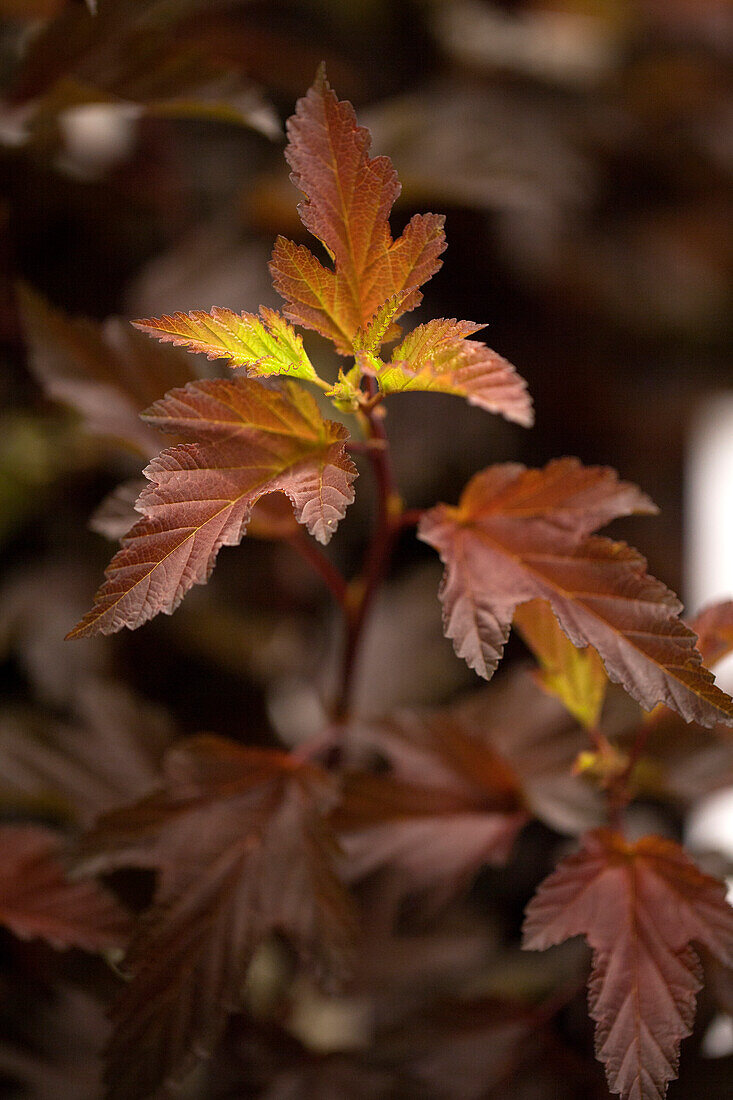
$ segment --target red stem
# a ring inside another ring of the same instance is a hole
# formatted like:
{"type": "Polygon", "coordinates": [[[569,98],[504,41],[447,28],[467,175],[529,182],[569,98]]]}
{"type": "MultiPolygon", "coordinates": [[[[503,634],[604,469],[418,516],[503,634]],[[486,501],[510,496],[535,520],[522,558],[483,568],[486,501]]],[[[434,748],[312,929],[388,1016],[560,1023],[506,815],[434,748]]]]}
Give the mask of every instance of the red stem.
{"type": "Polygon", "coordinates": [[[337,602],[345,610],[347,602],[347,584],[341,573],[318,547],[315,542],[302,531],[298,531],[288,541],[293,548],[321,577],[337,602]]]}
{"type": "Polygon", "coordinates": [[[387,438],[382,418],[379,413],[368,407],[363,413],[367,429],[367,454],[372,466],[377,490],[377,520],[362,572],[348,590],[346,607],[347,631],[341,670],[339,693],[334,706],[334,720],[343,723],[348,717],[353,689],[354,677],[366,620],[387,569],[394,539],[402,524],[402,503],[395,486],[387,438]]]}

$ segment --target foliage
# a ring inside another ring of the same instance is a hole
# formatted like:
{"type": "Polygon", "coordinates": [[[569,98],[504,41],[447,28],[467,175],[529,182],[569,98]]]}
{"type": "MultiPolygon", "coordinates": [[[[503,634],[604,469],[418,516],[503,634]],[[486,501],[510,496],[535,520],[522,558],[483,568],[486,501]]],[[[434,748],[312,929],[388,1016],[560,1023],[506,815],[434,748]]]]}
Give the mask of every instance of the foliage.
{"type": "MultiPolygon", "coordinates": [[[[482,326],[451,318],[422,321],[404,336],[399,323],[417,306],[445,248],[443,216],[417,213],[395,239],[388,218],[401,189],[389,157],[369,155],[370,139],[348,102],[338,100],[322,68],[288,124],[288,155],[303,225],[325,250],[325,262],[303,244],[277,237],[269,270],[285,307],[241,314],[223,307],[149,317],[134,324],[152,343],[115,325],[68,319],[27,288],[19,291],[33,370],[50,396],[80,413],[85,431],[151,457],[129,527],[129,481],[96,522],[106,533],[123,537],[91,609],[70,632],[69,639],[113,634],[175,610],[192,587],[208,582],[222,547],[238,545],[247,532],[295,548],[329,590],[340,616],[341,664],[315,734],[290,749],[241,743],[240,730],[177,739],[160,764],[120,738],[120,769],[130,780],[125,801],[111,780],[94,807],[102,813],[73,845],[73,880],[58,869],[59,839],[47,829],[7,826],[8,867],[0,877],[0,919],[14,933],[95,951],[123,945],[133,924],[105,1055],[108,1097],[139,1100],[181,1083],[215,1097],[248,1087],[252,1095],[489,1096],[502,1087],[518,1097],[552,1065],[562,1074],[553,1023],[579,986],[555,980],[499,1001],[474,988],[431,1004],[405,989],[418,972],[431,990],[440,982],[421,968],[410,913],[441,928],[451,967],[469,936],[449,924],[484,869],[508,876],[533,822],[573,835],[579,842],[539,886],[526,911],[523,947],[537,951],[583,935],[593,951],[588,1002],[610,1090],[629,1100],[660,1100],[677,1071],[680,1043],[692,1031],[704,949],[724,968],[733,967],[733,915],[722,884],[698,868],[675,840],[632,836],[634,804],[665,787],[664,729],[688,729],[725,751],[733,706],[706,666],[731,651],[731,604],[712,607],[690,628],[681,618],[682,606],[635,549],[595,532],[618,518],[657,512],[647,495],[609,469],[563,457],[539,469],[497,462],[471,477],[457,504],[408,509],[393,472],[386,417],[395,394],[452,395],[525,428],[534,422],[527,386],[510,362],[473,337],[482,326]],[[444,633],[478,677],[493,678],[514,625],[537,661],[532,675],[516,670],[459,702],[432,710],[360,715],[354,690],[367,627],[397,542],[413,529],[441,558],[444,633]],[[355,498],[356,460],[371,471],[376,507],[363,567],[349,580],[325,550],[355,498]],[[352,1049],[324,1050],[296,1024],[298,1002],[346,1005],[350,997],[371,1004],[373,1016],[352,1049]],[[93,877],[132,869],[154,875],[152,898],[130,901],[131,915],[93,877]],[[320,334],[341,358],[336,379],[305,342],[296,325],[320,334]],[[203,377],[180,348],[225,363],[226,377],[203,377]],[[378,972],[393,939],[409,975],[378,972]],[[463,1078],[440,1060],[454,1042],[464,1053],[463,1078]],[[175,437],[156,457],[150,445],[155,429],[175,437]]],[[[79,739],[64,728],[46,757],[54,766],[27,766],[15,738],[7,748],[18,791],[57,779],[56,796],[74,801],[85,766],[74,758],[79,739]]],[[[593,1096],[598,1082],[586,1065],[567,1072],[569,1090],[593,1096]]]]}

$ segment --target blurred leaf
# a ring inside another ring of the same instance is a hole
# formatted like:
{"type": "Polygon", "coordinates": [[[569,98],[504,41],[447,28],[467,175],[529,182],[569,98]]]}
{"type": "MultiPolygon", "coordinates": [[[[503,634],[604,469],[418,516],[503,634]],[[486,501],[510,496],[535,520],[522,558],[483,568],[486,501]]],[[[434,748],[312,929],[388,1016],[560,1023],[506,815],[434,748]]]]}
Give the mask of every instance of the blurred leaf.
{"type": "Polygon", "coordinates": [[[549,692],[557,696],[569,712],[588,729],[595,729],[598,725],[608,682],[601,659],[591,646],[579,650],[572,644],[560,627],[549,603],[541,599],[525,603],[515,610],[513,622],[541,665],[538,682],[549,692]]]}
{"type": "Polygon", "coordinates": [[[116,682],[89,678],[73,685],[73,711],[70,719],[63,722],[39,711],[8,710],[0,715],[0,800],[33,804],[34,800],[50,799],[55,808],[60,803],[66,814],[81,825],[89,826],[99,814],[147,793],[160,781],[160,762],[174,735],[171,724],[165,713],[116,682]]]}
{"type": "Polygon", "coordinates": [[[154,904],[125,961],[133,978],[114,1009],[115,1030],[109,1050],[108,1079],[110,1097],[134,1099],[154,1091],[171,1074],[178,1076],[192,1059],[209,1053],[218,1040],[228,1014],[239,1006],[248,967],[256,947],[275,932],[285,935],[306,967],[333,977],[341,973],[353,931],[349,901],[332,868],[336,848],[322,818],[336,796],[331,778],[317,769],[298,765],[285,754],[241,747],[218,737],[201,735],[176,748],[167,756],[164,788],[140,802],[105,816],[86,841],[86,853],[98,866],[157,866],[161,872],[154,904]]]}
{"type": "Polygon", "coordinates": [[[88,320],[66,318],[29,287],[19,287],[18,293],[29,351],[29,366],[50,397],[81,413],[87,431],[125,444],[147,458],[161,449],[159,437],[140,420],[139,414],[169,389],[183,385],[195,376],[194,362],[175,350],[157,346],[134,332],[127,323],[111,318],[103,326],[88,320]]]}
{"type": "Polygon", "coordinates": [[[57,948],[77,947],[92,952],[120,949],[126,944],[130,930],[130,920],[113,898],[93,881],[69,881],[63,870],[63,843],[59,836],[39,826],[4,825],[0,829],[3,857],[0,866],[0,922],[22,939],[40,938],[57,948]]]}

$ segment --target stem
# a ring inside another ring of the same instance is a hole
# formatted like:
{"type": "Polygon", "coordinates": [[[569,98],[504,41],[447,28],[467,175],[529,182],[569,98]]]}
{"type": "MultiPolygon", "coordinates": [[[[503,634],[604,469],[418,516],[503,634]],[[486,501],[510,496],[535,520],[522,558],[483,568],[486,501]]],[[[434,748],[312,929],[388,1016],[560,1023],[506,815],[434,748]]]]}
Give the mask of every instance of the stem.
{"type": "Polygon", "coordinates": [[[299,531],[288,540],[293,549],[318,573],[340,606],[345,610],[347,603],[347,584],[341,573],[311,539],[303,531],[299,531]]]}
{"type": "Polygon", "coordinates": [[[402,525],[402,502],[395,485],[387,437],[382,418],[371,406],[363,410],[363,419],[367,436],[367,453],[374,474],[377,491],[377,520],[361,574],[349,588],[345,607],[347,632],[341,669],[339,693],[334,706],[334,721],[343,722],[348,718],[354,679],[365,623],[377,592],[386,572],[395,537],[402,525]]]}

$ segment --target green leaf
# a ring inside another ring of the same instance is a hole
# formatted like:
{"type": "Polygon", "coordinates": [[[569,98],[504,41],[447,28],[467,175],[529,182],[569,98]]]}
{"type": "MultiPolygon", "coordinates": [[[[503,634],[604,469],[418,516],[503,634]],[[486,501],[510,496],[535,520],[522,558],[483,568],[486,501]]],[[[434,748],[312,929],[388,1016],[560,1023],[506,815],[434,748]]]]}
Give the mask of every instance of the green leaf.
{"type": "Polygon", "coordinates": [[[578,650],[562,630],[548,602],[543,600],[533,600],[516,608],[513,622],[541,665],[538,678],[542,687],[560,700],[565,708],[587,729],[595,729],[598,725],[608,682],[601,659],[591,645],[578,650]]]}
{"type": "Polygon", "coordinates": [[[315,383],[323,388],[328,386],[317,375],[304,349],[302,339],[285,319],[276,311],[260,306],[260,317],[245,312],[238,314],[228,309],[215,307],[210,312],[194,311],[187,314],[181,312],[133,322],[136,328],[162,341],[185,347],[190,351],[206,354],[209,359],[226,358],[232,367],[244,367],[250,377],[264,377],[284,375],[315,383]]]}
{"type": "Polygon", "coordinates": [[[513,366],[483,343],[464,338],[484,327],[472,322],[449,319],[438,319],[416,327],[394,351],[391,361],[376,373],[380,391],[385,394],[419,391],[440,392],[464,397],[472,404],[527,427],[533,423],[532,405],[525,383],[513,366]]]}

